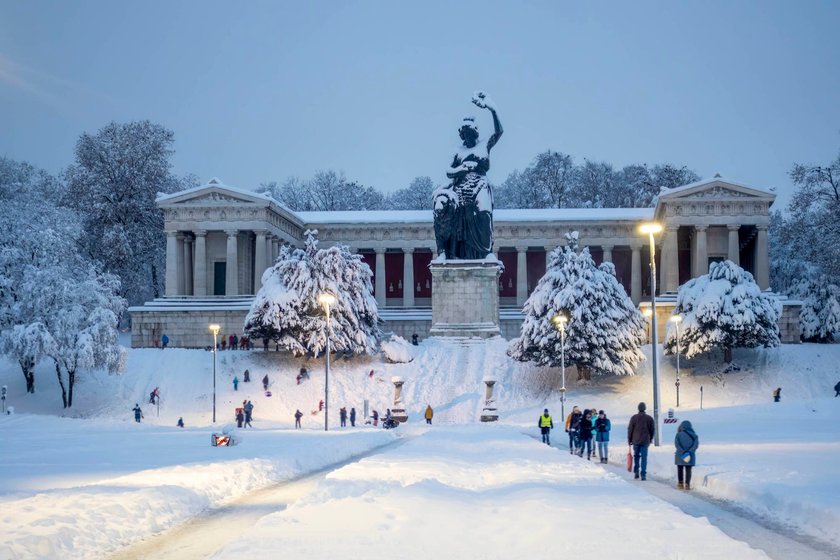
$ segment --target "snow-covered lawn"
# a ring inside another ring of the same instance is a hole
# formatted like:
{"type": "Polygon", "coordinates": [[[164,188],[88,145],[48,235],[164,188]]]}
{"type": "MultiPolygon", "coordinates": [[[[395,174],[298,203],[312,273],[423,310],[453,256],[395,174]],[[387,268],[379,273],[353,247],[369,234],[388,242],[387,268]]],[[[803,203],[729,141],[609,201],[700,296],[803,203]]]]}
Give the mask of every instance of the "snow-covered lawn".
{"type": "Polygon", "coordinates": [[[215,555],[213,559],[270,558],[280,550],[287,558],[367,558],[391,555],[407,560],[434,558],[532,559],[537,558],[572,558],[593,547],[598,558],[724,558],[767,558],[764,554],[728,537],[704,519],[693,518],[593,463],[583,462],[521,433],[520,429],[502,426],[475,426],[435,428],[399,447],[332,472],[315,492],[283,511],[261,519],[260,523],[215,555]]]}

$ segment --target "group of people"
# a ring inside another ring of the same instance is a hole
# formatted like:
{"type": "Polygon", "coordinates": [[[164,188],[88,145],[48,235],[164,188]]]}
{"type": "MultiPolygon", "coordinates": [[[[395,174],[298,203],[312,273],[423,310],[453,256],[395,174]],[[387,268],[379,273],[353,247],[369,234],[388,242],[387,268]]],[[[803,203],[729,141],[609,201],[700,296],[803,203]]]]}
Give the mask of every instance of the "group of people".
{"type": "Polygon", "coordinates": [[[224,350],[230,349],[231,350],[253,350],[253,342],[244,334],[240,337],[235,334],[231,334],[226,337],[222,335],[217,343],[217,349],[224,350]]]}
{"type": "MultiPolygon", "coordinates": [[[[608,463],[611,423],[603,410],[598,410],[596,415],[594,409],[581,409],[574,405],[572,412],[566,418],[565,429],[569,436],[569,445],[570,453],[583,457],[584,451],[589,461],[593,453],[593,440],[597,446],[597,453],[601,463],[608,463]]],[[[656,431],[654,419],[646,413],[646,403],[640,402],[637,408],[638,412],[630,419],[627,429],[627,441],[632,454],[632,468],[635,479],[646,481],[648,448],[654,440],[656,431]]],[[[675,463],[677,467],[677,488],[689,490],[691,486],[692,469],[696,463],[696,452],[699,446],[699,439],[690,421],[685,420],[679,424],[674,443],[675,449],[675,463]]],[[[538,420],[543,443],[550,445],[550,432],[555,426],[547,408],[538,420]]],[[[840,397],[840,382],[834,389],[840,397]]]]}
{"type": "Polygon", "coordinates": [[[251,424],[254,406],[250,400],[243,400],[242,407],[236,409],[235,416],[238,428],[254,427],[251,424]]]}

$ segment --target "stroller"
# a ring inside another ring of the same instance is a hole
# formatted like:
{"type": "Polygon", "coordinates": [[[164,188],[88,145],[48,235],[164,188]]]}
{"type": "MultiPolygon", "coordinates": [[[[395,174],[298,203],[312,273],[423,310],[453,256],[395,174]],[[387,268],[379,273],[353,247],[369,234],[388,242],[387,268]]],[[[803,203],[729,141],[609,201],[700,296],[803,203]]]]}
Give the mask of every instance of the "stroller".
{"type": "Polygon", "coordinates": [[[383,420],[382,424],[383,428],[387,429],[391,429],[395,428],[399,426],[400,422],[396,420],[392,417],[388,417],[383,420]]]}

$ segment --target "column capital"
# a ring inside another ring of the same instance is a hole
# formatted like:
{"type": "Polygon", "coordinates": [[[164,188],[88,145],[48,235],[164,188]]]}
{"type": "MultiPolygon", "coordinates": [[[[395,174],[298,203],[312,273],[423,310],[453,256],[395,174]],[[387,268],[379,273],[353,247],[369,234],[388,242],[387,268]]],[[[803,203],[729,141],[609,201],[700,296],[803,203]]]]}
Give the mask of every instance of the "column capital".
{"type": "Polygon", "coordinates": [[[177,238],[178,235],[180,235],[180,232],[176,231],[165,231],[166,236],[168,237],[172,237],[177,238]]]}
{"type": "Polygon", "coordinates": [[[709,226],[704,224],[699,224],[694,226],[695,231],[700,232],[706,232],[709,226]]]}
{"type": "Polygon", "coordinates": [[[184,240],[185,244],[189,244],[193,243],[193,236],[191,235],[185,235],[184,240]]]}
{"type": "Polygon", "coordinates": [[[528,246],[524,246],[518,245],[514,247],[518,253],[523,253],[527,252],[528,248],[528,246]]]}
{"type": "Polygon", "coordinates": [[[602,250],[607,251],[611,251],[614,249],[615,245],[609,244],[602,244],[601,246],[602,250]]]}
{"type": "Polygon", "coordinates": [[[666,224],[664,227],[664,231],[667,233],[675,232],[680,228],[679,224],[666,224]]]}
{"type": "Polygon", "coordinates": [[[641,251],[641,250],[645,244],[641,242],[637,241],[634,241],[629,244],[632,252],[637,252],[641,251]]]}
{"type": "Polygon", "coordinates": [[[758,231],[767,231],[769,228],[770,227],[766,224],[756,224],[755,226],[758,231]]]}
{"type": "Polygon", "coordinates": [[[374,252],[378,255],[379,254],[383,254],[387,251],[385,250],[387,249],[379,247],[381,248],[374,248],[374,252]]]}
{"type": "Polygon", "coordinates": [[[193,230],[194,235],[197,237],[205,237],[207,234],[207,230],[203,230],[199,229],[197,230],[193,230]]]}
{"type": "Polygon", "coordinates": [[[559,245],[545,245],[544,248],[547,254],[551,252],[559,245]]]}
{"type": "Polygon", "coordinates": [[[415,248],[413,247],[405,247],[402,249],[404,253],[409,254],[413,253],[415,250],[415,248]]]}
{"type": "Polygon", "coordinates": [[[177,240],[182,241],[187,237],[185,233],[180,231],[176,233],[176,239],[179,239],[177,240]]]}
{"type": "Polygon", "coordinates": [[[268,230],[264,229],[254,229],[256,230],[251,230],[253,231],[255,235],[259,235],[266,236],[268,235],[268,230]]]}
{"type": "Polygon", "coordinates": [[[730,231],[739,231],[740,228],[740,224],[727,224],[727,229],[730,231]]]}
{"type": "Polygon", "coordinates": [[[225,232],[229,237],[233,237],[237,235],[238,235],[239,231],[238,229],[226,229],[225,232]]]}

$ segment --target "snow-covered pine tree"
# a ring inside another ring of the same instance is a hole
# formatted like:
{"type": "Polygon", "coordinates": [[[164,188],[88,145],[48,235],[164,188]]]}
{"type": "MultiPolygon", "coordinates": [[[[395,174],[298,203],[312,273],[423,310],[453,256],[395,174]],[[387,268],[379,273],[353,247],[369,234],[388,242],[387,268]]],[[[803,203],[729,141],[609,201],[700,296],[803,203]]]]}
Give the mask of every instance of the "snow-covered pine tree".
{"type": "Polygon", "coordinates": [[[831,283],[826,275],[819,275],[813,278],[803,279],[795,286],[792,295],[802,301],[802,307],[800,313],[801,337],[802,341],[824,343],[834,341],[836,334],[840,332],[840,287],[831,283]]]}
{"type": "Polygon", "coordinates": [[[272,268],[268,269],[263,276],[263,286],[257,295],[245,322],[245,331],[249,337],[267,338],[297,356],[308,354],[317,355],[326,349],[326,317],[317,297],[326,292],[332,293],[337,301],[331,308],[331,325],[330,338],[332,351],[356,354],[372,354],[377,351],[380,337],[378,309],[372,293],[371,272],[359,255],[353,255],[346,246],[318,249],[317,230],[306,230],[305,249],[283,250],[272,268]]]}
{"type": "MultiPolygon", "coordinates": [[[[709,273],[689,281],[680,288],[674,313],[683,317],[680,327],[680,352],[688,358],[721,347],[726,362],[731,362],[733,348],[775,347],[780,345],[778,322],[781,311],[779,302],[761,291],[751,274],[730,260],[710,264],[709,273]]],[[[676,329],[669,328],[666,335],[665,348],[666,353],[674,353],[676,345],[676,329]]]]}
{"type": "Polygon", "coordinates": [[[560,313],[565,314],[569,319],[565,334],[565,365],[577,365],[580,377],[590,379],[592,373],[601,374],[632,375],[636,367],[644,358],[640,348],[645,336],[644,320],[616,278],[611,263],[596,267],[587,247],[578,252],[578,231],[566,235],[568,243],[565,247],[559,247],[550,253],[547,271],[523,307],[525,317],[520,336],[509,344],[508,354],[519,361],[532,361],[543,366],[561,366],[561,335],[551,320],[560,313]]]}

